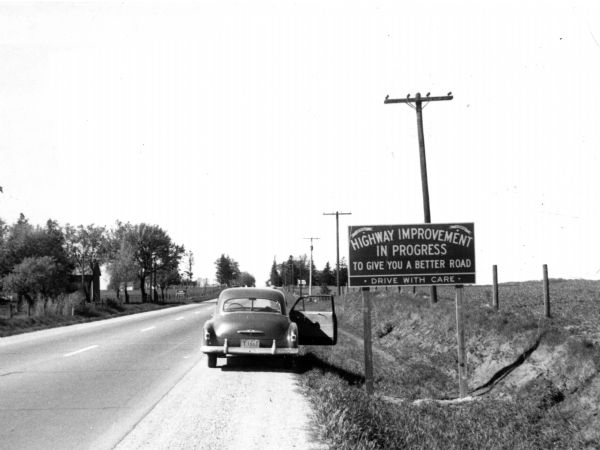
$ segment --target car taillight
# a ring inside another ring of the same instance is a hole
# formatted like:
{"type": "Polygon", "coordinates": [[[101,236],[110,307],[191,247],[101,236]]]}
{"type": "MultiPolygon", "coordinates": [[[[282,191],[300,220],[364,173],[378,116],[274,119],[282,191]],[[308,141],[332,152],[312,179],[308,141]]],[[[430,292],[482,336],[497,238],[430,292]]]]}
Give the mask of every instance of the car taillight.
{"type": "Polygon", "coordinates": [[[294,345],[297,341],[297,333],[295,329],[292,329],[289,334],[288,338],[291,344],[294,345]]]}

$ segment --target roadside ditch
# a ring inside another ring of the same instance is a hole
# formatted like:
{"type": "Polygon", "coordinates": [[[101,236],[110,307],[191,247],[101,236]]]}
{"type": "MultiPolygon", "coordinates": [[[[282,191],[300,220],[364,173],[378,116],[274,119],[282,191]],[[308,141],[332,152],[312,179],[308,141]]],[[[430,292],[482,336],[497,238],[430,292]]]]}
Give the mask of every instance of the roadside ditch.
{"type": "Polygon", "coordinates": [[[358,444],[346,448],[390,448],[392,436],[409,448],[600,448],[600,350],[594,341],[576,334],[560,320],[542,320],[524,309],[498,313],[483,305],[471,308],[468,314],[467,342],[470,394],[471,402],[457,400],[456,347],[453,304],[447,300],[431,307],[424,299],[410,296],[394,297],[381,293],[374,298],[373,323],[376,395],[370,398],[363,392],[364,377],[361,304],[359,296],[348,296],[339,300],[338,309],[341,327],[338,346],[331,348],[309,348],[308,355],[315,364],[303,368],[305,389],[320,413],[320,427],[325,438],[341,449],[351,441],[358,444]],[[410,436],[397,428],[398,424],[407,422],[414,427],[410,436]],[[327,417],[333,416],[348,428],[343,429],[327,417]],[[448,420],[452,417],[461,419],[460,425],[448,420]],[[412,439],[420,435],[424,440],[419,444],[412,439]],[[356,416],[359,410],[364,417],[356,416]]]}

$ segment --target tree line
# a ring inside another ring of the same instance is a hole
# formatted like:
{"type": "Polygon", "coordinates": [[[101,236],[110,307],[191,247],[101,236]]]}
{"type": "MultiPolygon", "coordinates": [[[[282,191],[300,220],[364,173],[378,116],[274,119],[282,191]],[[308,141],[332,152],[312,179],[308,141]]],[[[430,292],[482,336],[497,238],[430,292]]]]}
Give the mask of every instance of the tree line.
{"type": "MultiPolygon", "coordinates": [[[[297,285],[299,280],[304,280],[308,285],[310,274],[310,261],[305,254],[297,257],[290,255],[287,261],[279,263],[274,259],[267,285],[280,287],[284,286],[297,285]]],[[[337,269],[330,266],[327,261],[322,270],[317,270],[312,262],[312,285],[330,286],[337,284],[337,269]]],[[[346,285],[348,280],[348,272],[346,260],[343,257],[340,262],[340,285],[346,285]]]]}
{"type": "Polygon", "coordinates": [[[237,286],[238,287],[254,287],[256,283],[255,277],[248,272],[244,272],[239,269],[239,263],[234,259],[228,255],[223,254],[215,261],[216,273],[216,281],[221,285],[229,287],[237,286]]]}
{"type": "Polygon", "coordinates": [[[164,291],[168,286],[183,283],[179,268],[182,258],[187,258],[184,273],[190,282],[192,278],[193,253],[185,251],[184,246],[176,244],[161,226],[142,223],[136,224],[117,222],[113,228],[93,225],[61,226],[55,220],[48,220],[44,226],[32,225],[22,213],[18,220],[10,226],[0,218],[0,295],[17,294],[19,302],[26,301],[30,306],[37,300],[47,301],[80,289],[88,302],[99,300],[90,288],[89,280],[94,273],[99,273],[100,266],[105,266],[111,277],[109,288],[113,289],[119,298],[120,286],[135,280],[141,290],[142,301],[158,300],[158,287],[164,300],[164,291]],[[153,287],[154,298],[150,297],[146,291],[147,284],[153,287]]]}

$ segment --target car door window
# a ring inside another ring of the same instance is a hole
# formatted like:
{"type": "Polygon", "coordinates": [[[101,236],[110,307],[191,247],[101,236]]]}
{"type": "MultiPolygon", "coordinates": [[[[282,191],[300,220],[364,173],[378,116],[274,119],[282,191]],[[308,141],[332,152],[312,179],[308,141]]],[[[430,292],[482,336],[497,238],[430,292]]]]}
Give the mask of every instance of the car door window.
{"type": "Polygon", "coordinates": [[[298,327],[299,340],[299,344],[304,345],[335,345],[337,341],[337,319],[335,313],[333,296],[327,295],[316,295],[299,298],[290,311],[290,320],[296,323],[298,327]]]}
{"type": "Polygon", "coordinates": [[[301,298],[296,305],[296,310],[303,311],[308,311],[333,312],[333,302],[331,296],[307,296],[301,298]]]}

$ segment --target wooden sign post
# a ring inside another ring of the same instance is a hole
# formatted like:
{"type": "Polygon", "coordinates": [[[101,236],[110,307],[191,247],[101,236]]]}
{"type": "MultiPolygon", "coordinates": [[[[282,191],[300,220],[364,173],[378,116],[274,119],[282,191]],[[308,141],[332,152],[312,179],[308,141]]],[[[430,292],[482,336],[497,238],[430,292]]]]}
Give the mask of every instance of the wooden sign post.
{"type": "Polygon", "coordinates": [[[373,372],[372,342],[371,329],[371,298],[369,290],[369,287],[363,287],[361,290],[363,314],[363,323],[364,345],[365,381],[366,391],[368,395],[373,395],[374,391],[373,372]]]}
{"type": "Polygon", "coordinates": [[[467,382],[467,371],[465,345],[464,321],[463,308],[463,285],[455,285],[456,316],[457,344],[458,342],[458,370],[459,392],[459,397],[461,398],[465,397],[468,389],[467,382]]]}

